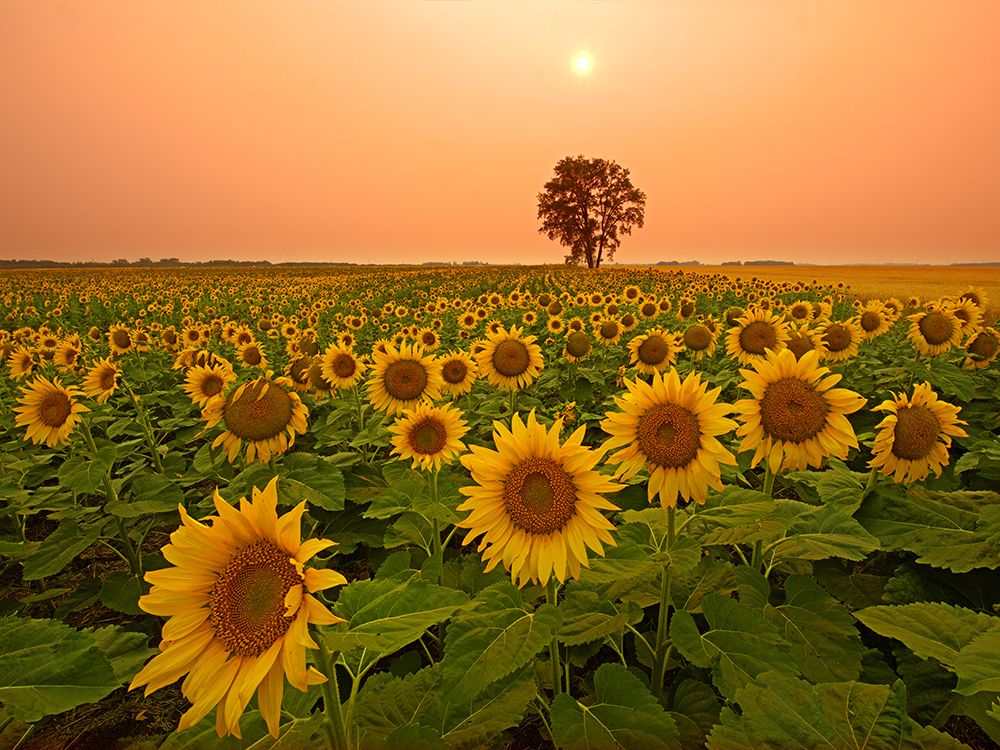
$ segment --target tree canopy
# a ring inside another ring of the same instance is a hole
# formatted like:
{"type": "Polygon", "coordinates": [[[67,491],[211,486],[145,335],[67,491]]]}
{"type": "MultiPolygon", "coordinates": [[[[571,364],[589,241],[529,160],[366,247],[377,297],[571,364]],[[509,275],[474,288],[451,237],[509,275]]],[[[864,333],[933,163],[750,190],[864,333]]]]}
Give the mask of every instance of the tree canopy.
{"type": "Polygon", "coordinates": [[[628,170],[614,162],[600,158],[589,159],[580,155],[561,159],[555,167],[553,176],[538,196],[538,217],[542,223],[538,231],[571,250],[565,257],[566,264],[579,264],[585,260],[589,268],[599,268],[603,260],[611,260],[620,244],[622,235],[630,234],[634,226],[643,227],[646,194],[632,185],[628,170]]]}

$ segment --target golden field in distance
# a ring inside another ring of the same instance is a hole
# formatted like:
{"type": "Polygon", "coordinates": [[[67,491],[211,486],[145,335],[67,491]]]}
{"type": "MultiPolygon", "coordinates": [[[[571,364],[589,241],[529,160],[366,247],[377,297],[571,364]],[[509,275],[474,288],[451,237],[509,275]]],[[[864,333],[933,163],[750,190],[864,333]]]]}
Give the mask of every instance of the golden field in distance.
{"type": "Polygon", "coordinates": [[[682,270],[705,274],[719,273],[730,277],[770,279],[778,281],[814,281],[820,284],[836,284],[841,282],[850,287],[850,292],[862,299],[896,296],[904,302],[910,295],[926,300],[960,293],[971,285],[985,290],[990,302],[987,314],[994,322],[1000,315],[1000,266],[908,266],[846,265],[842,266],[762,265],[725,266],[717,265],[680,265],[676,266],[650,266],[654,270],[682,270]]]}

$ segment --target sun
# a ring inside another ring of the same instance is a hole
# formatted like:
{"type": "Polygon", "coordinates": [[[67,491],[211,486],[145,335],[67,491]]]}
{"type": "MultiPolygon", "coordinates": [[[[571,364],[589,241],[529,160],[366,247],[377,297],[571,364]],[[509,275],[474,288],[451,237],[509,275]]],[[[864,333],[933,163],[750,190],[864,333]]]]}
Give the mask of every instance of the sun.
{"type": "Polygon", "coordinates": [[[579,52],[574,56],[572,64],[573,70],[579,75],[588,75],[592,70],[594,66],[594,62],[592,56],[587,52],[579,52]]]}

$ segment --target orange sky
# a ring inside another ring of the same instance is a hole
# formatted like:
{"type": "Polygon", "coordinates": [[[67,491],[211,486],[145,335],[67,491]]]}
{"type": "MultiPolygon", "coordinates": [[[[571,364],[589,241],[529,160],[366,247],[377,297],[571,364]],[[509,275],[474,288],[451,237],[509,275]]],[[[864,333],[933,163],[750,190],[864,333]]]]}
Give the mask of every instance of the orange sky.
{"type": "Polygon", "coordinates": [[[537,233],[536,197],[560,157],[580,153],[617,160],[647,194],[646,226],[623,241],[620,263],[696,258],[706,262],[771,256],[808,262],[1000,260],[1000,3],[995,0],[675,1],[547,3],[412,2],[121,0],[6,0],[0,14],[0,257],[86,259],[155,257],[378,261],[473,260],[560,262],[564,250],[537,233]],[[596,67],[586,79],[572,73],[570,59],[580,48],[591,51],[596,67]]]}

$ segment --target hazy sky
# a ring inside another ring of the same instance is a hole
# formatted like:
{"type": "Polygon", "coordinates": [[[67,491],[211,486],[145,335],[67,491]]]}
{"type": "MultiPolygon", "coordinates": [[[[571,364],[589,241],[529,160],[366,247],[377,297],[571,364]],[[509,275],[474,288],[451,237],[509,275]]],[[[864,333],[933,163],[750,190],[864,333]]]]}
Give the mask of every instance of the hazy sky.
{"type": "Polygon", "coordinates": [[[384,261],[491,259],[560,262],[565,250],[537,233],[537,196],[559,158],[580,153],[619,161],[647,195],[646,226],[625,239],[616,261],[781,257],[811,262],[1000,260],[1000,1],[842,0],[652,0],[648,2],[339,2],[335,0],[63,0],[2,0],[0,21],[0,257],[94,259],[153,257],[384,261]],[[595,67],[587,77],[574,73],[570,62],[579,50],[590,51],[595,67]]]}

